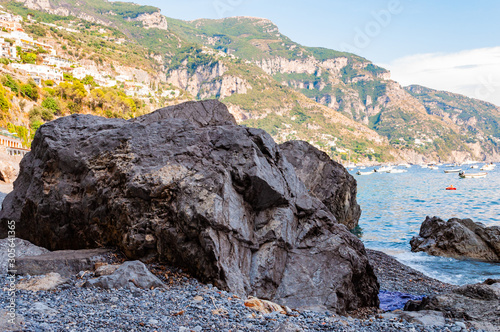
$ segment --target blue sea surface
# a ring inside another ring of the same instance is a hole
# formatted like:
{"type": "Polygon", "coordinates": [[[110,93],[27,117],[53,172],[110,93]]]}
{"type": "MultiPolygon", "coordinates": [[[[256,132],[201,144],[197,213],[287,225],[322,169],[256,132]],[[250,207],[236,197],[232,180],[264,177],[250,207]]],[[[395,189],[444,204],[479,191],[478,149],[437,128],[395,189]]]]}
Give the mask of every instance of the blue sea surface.
{"type": "MultiPolygon", "coordinates": [[[[384,173],[376,173],[364,176],[356,175],[356,169],[350,172],[358,182],[358,199],[362,212],[359,224],[362,230],[362,240],[367,248],[380,250],[394,257],[399,261],[429,276],[448,283],[459,285],[481,282],[488,278],[500,278],[500,264],[431,256],[425,253],[411,253],[409,243],[412,237],[418,235],[420,226],[427,216],[437,216],[445,220],[455,217],[460,218],[469,218],[476,222],[480,222],[487,226],[500,226],[500,164],[493,171],[489,171],[486,178],[472,179],[460,179],[457,173],[444,173],[446,167],[442,166],[435,170],[413,166],[405,173],[396,174],[384,173]],[[456,191],[444,190],[450,185],[456,186],[456,191]]],[[[470,169],[462,167],[466,173],[477,173],[479,169],[470,169]]],[[[368,171],[374,168],[368,168],[362,171],[368,171]]]]}

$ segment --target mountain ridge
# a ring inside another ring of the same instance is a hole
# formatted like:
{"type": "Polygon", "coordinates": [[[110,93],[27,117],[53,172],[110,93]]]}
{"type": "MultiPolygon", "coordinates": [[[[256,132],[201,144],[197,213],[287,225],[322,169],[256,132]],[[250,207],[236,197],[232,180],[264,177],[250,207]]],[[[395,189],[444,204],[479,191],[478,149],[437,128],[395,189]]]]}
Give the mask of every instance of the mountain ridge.
{"type": "MultiPolygon", "coordinates": [[[[202,19],[187,21],[165,18],[165,29],[146,27],[144,21],[133,21],[125,18],[146,13],[160,13],[159,8],[98,0],[86,1],[77,11],[74,0],[17,0],[33,8],[41,3],[52,8],[55,3],[71,6],[77,15],[84,17],[95,15],[98,20],[100,10],[120,4],[124,12],[107,18],[135,43],[149,51],[169,83],[189,92],[193,99],[218,98],[225,102],[244,124],[270,129],[276,138],[304,138],[337,158],[346,158],[348,150],[353,152],[356,160],[373,161],[408,159],[408,155],[419,156],[419,160],[454,160],[500,158],[499,147],[496,141],[500,134],[496,125],[490,130],[484,126],[468,127],[459,122],[448,121],[441,113],[432,110],[427,102],[391,80],[390,72],[357,55],[321,48],[302,46],[279,32],[279,28],[271,20],[254,17],[234,17],[214,20],[202,19]],[[339,135],[339,130],[321,133],[324,128],[317,128],[313,135],[310,130],[319,126],[319,119],[311,120],[318,113],[333,115],[330,110],[377,132],[387,143],[377,147],[369,143],[374,134],[353,124],[347,125],[365,133],[365,143],[368,147],[356,149],[357,143],[348,132],[345,142],[331,146],[331,140],[323,139],[321,135],[339,135]],[[301,96],[305,96],[315,104],[307,104],[301,96]],[[309,105],[305,111],[302,105],[309,105]],[[292,100],[302,100],[298,104],[292,100]]],[[[490,118],[493,122],[500,118],[496,113],[490,118]]]]}

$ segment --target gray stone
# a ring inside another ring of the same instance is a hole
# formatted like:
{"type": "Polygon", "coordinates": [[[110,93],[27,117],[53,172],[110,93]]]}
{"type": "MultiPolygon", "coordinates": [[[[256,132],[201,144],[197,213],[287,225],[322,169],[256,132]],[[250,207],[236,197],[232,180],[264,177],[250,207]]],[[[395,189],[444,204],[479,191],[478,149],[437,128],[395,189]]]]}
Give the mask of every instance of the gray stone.
{"type": "MultiPolygon", "coordinates": [[[[294,167],[298,177],[306,186],[310,194],[322,201],[325,205],[336,218],[338,222],[343,224],[352,230],[357,226],[361,213],[361,209],[356,200],[357,190],[357,182],[342,165],[330,159],[327,154],[304,141],[289,141],[280,145],[280,149],[287,159],[294,167]]],[[[305,206],[301,206],[302,209],[307,209],[307,202],[305,206]]]]}
{"type": "Polygon", "coordinates": [[[16,286],[17,289],[33,291],[47,291],[52,290],[66,283],[68,279],[62,278],[60,274],[51,272],[46,275],[38,276],[28,279],[21,280],[16,286]]]}
{"type": "Polygon", "coordinates": [[[291,322],[284,322],[286,323],[281,323],[279,326],[274,329],[274,332],[302,332],[304,331],[302,328],[291,322]]]}
{"type": "Polygon", "coordinates": [[[17,238],[9,239],[10,238],[5,238],[0,240],[0,273],[6,273],[8,269],[13,270],[16,268],[15,265],[8,268],[8,259],[9,249],[14,249],[15,251],[16,260],[17,260],[25,256],[35,256],[50,252],[49,250],[35,245],[25,240],[17,238]]]}
{"type": "Polygon", "coordinates": [[[153,275],[141,261],[130,261],[122,264],[114,273],[89,280],[84,285],[84,287],[98,287],[106,289],[113,289],[122,288],[137,289],[135,288],[148,289],[162,287],[164,286],[160,279],[153,275]]]}
{"type": "Polygon", "coordinates": [[[25,325],[24,317],[18,313],[10,311],[11,310],[0,309],[0,331],[15,331],[13,332],[21,331],[25,331],[24,325],[25,325]]]}
{"type": "Polygon", "coordinates": [[[97,277],[114,274],[113,273],[121,266],[117,264],[106,264],[108,265],[103,265],[98,267],[94,272],[94,275],[97,277]]]}
{"type": "Polygon", "coordinates": [[[431,255],[458,258],[468,258],[483,261],[496,262],[500,262],[500,226],[487,227],[480,223],[474,222],[470,219],[451,218],[447,222],[437,217],[427,217],[421,226],[419,236],[412,238],[410,242],[412,251],[415,252],[423,251],[431,255]]]}
{"type": "Polygon", "coordinates": [[[30,310],[45,315],[50,315],[52,316],[57,314],[59,312],[58,311],[54,309],[49,307],[46,303],[40,302],[36,302],[34,303],[33,303],[30,310]]]}
{"type": "Polygon", "coordinates": [[[368,306],[378,307],[378,284],[362,243],[335,219],[329,208],[310,194],[269,134],[261,130],[229,124],[231,117],[222,103],[213,101],[178,105],[173,116],[169,108],[131,120],[107,119],[89,115],[73,115],[48,122],[37,130],[31,152],[22,161],[20,174],[14,185],[14,191],[5,198],[0,216],[2,220],[17,220],[20,236],[52,250],[94,248],[100,245],[118,246],[131,260],[150,256],[181,268],[202,281],[243,296],[252,295],[294,308],[304,308],[342,312],[368,306]]]}
{"type": "Polygon", "coordinates": [[[159,321],[155,319],[149,319],[148,322],[149,325],[158,325],[159,323],[159,321]]]}
{"type": "Polygon", "coordinates": [[[423,310],[423,311],[414,312],[410,312],[404,311],[399,314],[399,317],[409,322],[418,324],[426,326],[437,326],[441,327],[446,325],[445,318],[443,313],[438,311],[423,310]]]}
{"type": "Polygon", "coordinates": [[[51,252],[36,256],[25,256],[16,260],[16,264],[17,274],[21,274],[40,275],[55,272],[63,276],[68,277],[72,275],[76,275],[78,272],[88,270],[93,270],[96,262],[101,262],[106,260],[106,255],[110,255],[111,251],[107,249],[87,249],[85,250],[62,250],[51,252]]]}

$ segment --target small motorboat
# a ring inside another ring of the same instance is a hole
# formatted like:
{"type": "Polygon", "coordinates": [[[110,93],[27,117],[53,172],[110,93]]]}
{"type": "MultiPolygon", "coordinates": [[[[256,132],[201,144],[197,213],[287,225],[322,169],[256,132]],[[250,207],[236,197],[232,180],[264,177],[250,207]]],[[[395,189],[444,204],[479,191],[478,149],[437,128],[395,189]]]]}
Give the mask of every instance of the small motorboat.
{"type": "Polygon", "coordinates": [[[457,190],[457,188],[452,185],[451,185],[448,187],[444,189],[448,190],[457,190]]]}
{"type": "Polygon", "coordinates": [[[376,169],[373,171],[380,173],[388,173],[394,168],[391,166],[383,166],[378,169],[376,169]]]}
{"type": "Polygon", "coordinates": [[[494,169],[496,165],[491,163],[490,164],[486,164],[479,170],[484,171],[490,171],[494,170],[494,169]]]}
{"type": "Polygon", "coordinates": [[[476,169],[480,167],[477,165],[473,165],[469,167],[472,169],[476,169]]]}
{"type": "Polygon", "coordinates": [[[448,169],[443,171],[445,172],[443,173],[458,173],[462,171],[462,169],[448,169]]]}
{"type": "Polygon", "coordinates": [[[466,174],[466,173],[462,171],[459,173],[459,177],[462,178],[484,178],[489,173],[485,172],[475,173],[470,173],[466,174]]]}
{"type": "Polygon", "coordinates": [[[369,175],[375,173],[374,171],[364,172],[359,171],[355,173],[358,175],[369,175]]]}
{"type": "Polygon", "coordinates": [[[430,165],[428,168],[432,170],[437,170],[440,168],[438,166],[434,165],[430,165]]]}
{"type": "Polygon", "coordinates": [[[386,173],[396,174],[400,173],[404,173],[408,171],[407,170],[399,169],[392,169],[390,170],[386,173]]]}

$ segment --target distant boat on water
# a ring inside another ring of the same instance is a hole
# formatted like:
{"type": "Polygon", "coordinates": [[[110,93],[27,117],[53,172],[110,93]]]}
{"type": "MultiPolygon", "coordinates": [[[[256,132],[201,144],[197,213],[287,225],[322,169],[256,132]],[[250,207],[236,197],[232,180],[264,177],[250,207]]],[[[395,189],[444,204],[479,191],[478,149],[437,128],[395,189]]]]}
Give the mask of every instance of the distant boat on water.
{"type": "Polygon", "coordinates": [[[382,173],[388,173],[394,168],[391,166],[383,166],[379,168],[374,170],[375,172],[382,173]]]}
{"type": "Polygon", "coordinates": [[[448,169],[444,170],[444,173],[458,173],[462,171],[462,169],[448,169]]]}
{"type": "Polygon", "coordinates": [[[459,173],[459,177],[462,178],[484,178],[489,173],[485,172],[475,173],[470,173],[466,174],[466,173],[462,171],[459,173]]]}
{"type": "Polygon", "coordinates": [[[360,175],[369,175],[375,173],[374,171],[363,172],[359,171],[355,174],[360,175]]]}
{"type": "Polygon", "coordinates": [[[497,166],[495,164],[491,163],[490,164],[486,164],[479,170],[486,171],[490,171],[495,170],[493,169],[497,166]]]}
{"type": "Polygon", "coordinates": [[[407,172],[407,170],[401,169],[392,169],[387,172],[393,174],[403,173],[407,172]]]}

